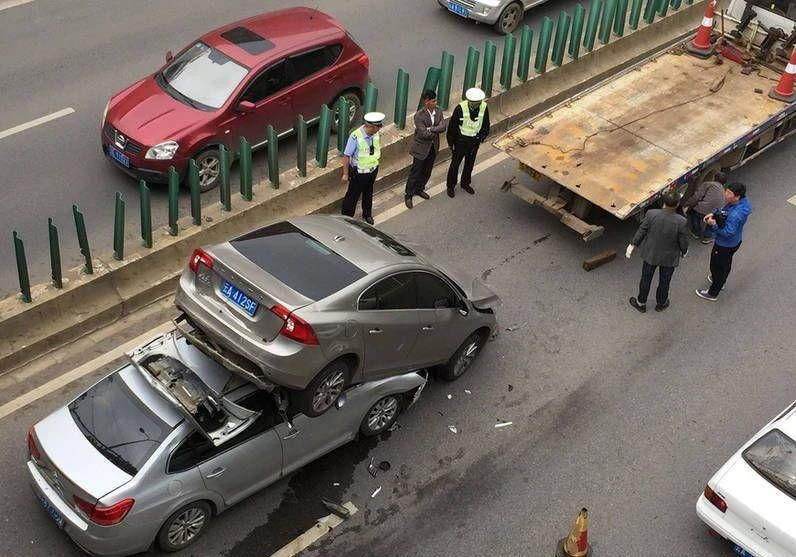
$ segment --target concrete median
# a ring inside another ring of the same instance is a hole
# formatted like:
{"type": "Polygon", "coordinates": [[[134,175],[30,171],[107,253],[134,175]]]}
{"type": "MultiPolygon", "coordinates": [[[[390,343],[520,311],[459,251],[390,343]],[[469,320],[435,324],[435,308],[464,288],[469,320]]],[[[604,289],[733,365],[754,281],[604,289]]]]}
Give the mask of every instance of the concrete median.
{"type": "MultiPolygon", "coordinates": [[[[231,212],[223,212],[217,203],[203,209],[202,226],[193,226],[190,217],[180,219],[178,236],[170,236],[165,227],[155,231],[153,249],[127,247],[124,261],[115,261],[111,252],[94,260],[95,274],[87,276],[80,267],[64,273],[64,288],[59,290],[46,283],[32,287],[33,303],[24,303],[18,295],[0,300],[0,373],[8,372],[62,345],[91,332],[173,292],[179,275],[195,247],[222,241],[257,227],[292,216],[330,210],[338,205],[346,189],[341,179],[341,159],[335,156],[324,170],[309,164],[307,177],[299,178],[294,168],[280,174],[280,189],[272,189],[266,181],[255,185],[253,202],[235,195],[231,212]]],[[[670,14],[664,18],[510,89],[493,95],[489,102],[493,133],[502,133],[533,115],[559,103],[641,59],[694,33],[707,1],[701,1],[670,14]]],[[[408,153],[413,130],[401,130],[391,125],[382,129],[382,162],[376,189],[384,189],[405,178],[411,159],[408,153]]],[[[448,148],[442,148],[437,160],[443,161],[450,157],[448,148]]]]}

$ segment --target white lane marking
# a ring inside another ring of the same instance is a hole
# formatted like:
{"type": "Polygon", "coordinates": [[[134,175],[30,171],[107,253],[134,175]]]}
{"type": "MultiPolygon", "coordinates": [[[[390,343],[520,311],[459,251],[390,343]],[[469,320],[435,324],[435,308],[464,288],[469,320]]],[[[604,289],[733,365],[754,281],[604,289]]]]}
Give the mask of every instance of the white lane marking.
{"type": "MultiPolygon", "coordinates": [[[[500,163],[509,158],[505,152],[501,152],[475,165],[472,173],[475,175],[491,167],[500,163]]],[[[403,202],[382,212],[374,218],[375,223],[379,224],[391,219],[408,210],[403,202]]],[[[426,190],[427,193],[432,197],[446,191],[446,184],[444,181],[426,190]]],[[[413,205],[418,205],[425,200],[418,198],[413,205]]],[[[460,190],[459,195],[464,195],[460,190]]]]}
{"type": "Polygon", "coordinates": [[[793,196],[786,201],[791,204],[796,206],[796,195],[793,196]]]}
{"type": "Polygon", "coordinates": [[[33,2],[35,0],[6,0],[4,1],[0,1],[0,11],[2,11],[14,7],[22,5],[33,2]]]}
{"type": "MultiPolygon", "coordinates": [[[[172,329],[174,324],[170,321],[164,323],[118,347],[60,376],[5,404],[0,407],[0,420],[51,393],[66,386],[70,383],[80,379],[119,357],[138,346],[147,340],[172,329]]],[[[509,158],[507,154],[501,152],[481,162],[474,167],[473,174],[477,174],[509,158]]],[[[380,223],[396,216],[406,210],[406,206],[402,203],[378,215],[375,220],[380,223]]],[[[443,182],[427,190],[430,195],[434,196],[446,190],[446,184],[443,182]]],[[[424,201],[420,199],[418,203],[424,201]]]]}
{"type": "Polygon", "coordinates": [[[91,373],[133,349],[147,340],[172,329],[174,324],[170,321],[160,325],[132,340],[44,384],[5,404],[0,407],[0,419],[3,419],[12,413],[65,386],[91,373]]]}
{"type": "Polygon", "coordinates": [[[51,121],[74,113],[76,111],[71,107],[65,108],[50,114],[10,128],[2,131],[0,131],[0,140],[10,136],[51,121]]]}
{"type": "MultiPolygon", "coordinates": [[[[270,557],[293,557],[317,541],[346,520],[334,514],[331,514],[319,519],[314,526],[284,546],[270,557]]],[[[349,510],[351,516],[355,514],[358,510],[354,504],[349,501],[342,505],[349,510]]]]}

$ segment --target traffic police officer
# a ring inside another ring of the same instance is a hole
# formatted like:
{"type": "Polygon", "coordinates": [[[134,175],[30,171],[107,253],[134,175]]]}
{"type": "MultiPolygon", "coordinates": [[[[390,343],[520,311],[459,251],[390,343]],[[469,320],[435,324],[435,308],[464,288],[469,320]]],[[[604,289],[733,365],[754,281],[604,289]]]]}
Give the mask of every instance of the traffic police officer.
{"type": "Polygon", "coordinates": [[[364,115],[364,124],[352,132],[349,137],[344,152],[344,157],[342,180],[348,182],[348,188],[342,203],[342,214],[353,218],[358,200],[362,196],[362,217],[368,224],[374,224],[372,216],[372,206],[373,188],[378,170],[381,152],[379,130],[382,126],[385,115],[379,112],[370,112],[364,115]]]}
{"type": "Polygon", "coordinates": [[[480,88],[474,87],[468,89],[465,93],[465,99],[454,110],[450,119],[446,136],[448,144],[453,152],[447,176],[447,194],[450,198],[455,196],[455,189],[460,164],[464,159],[464,166],[461,177],[461,188],[468,193],[474,194],[475,190],[471,187],[471,175],[479,145],[485,140],[489,133],[490,126],[488,109],[485,99],[485,93],[480,88]]]}

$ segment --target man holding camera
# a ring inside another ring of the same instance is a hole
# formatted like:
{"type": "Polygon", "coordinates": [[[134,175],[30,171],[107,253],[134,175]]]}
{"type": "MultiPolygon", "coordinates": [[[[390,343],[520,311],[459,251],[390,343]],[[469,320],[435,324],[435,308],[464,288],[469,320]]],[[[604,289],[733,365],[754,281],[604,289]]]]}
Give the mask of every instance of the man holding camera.
{"type": "Polygon", "coordinates": [[[710,260],[710,276],[711,284],[708,289],[696,289],[696,295],[706,300],[716,301],[723,287],[730,272],[733,256],[741,245],[743,228],[748,216],[753,211],[746,195],[746,186],[739,182],[732,182],[725,186],[724,193],[725,205],[720,209],[706,215],[703,220],[715,238],[710,260]]]}

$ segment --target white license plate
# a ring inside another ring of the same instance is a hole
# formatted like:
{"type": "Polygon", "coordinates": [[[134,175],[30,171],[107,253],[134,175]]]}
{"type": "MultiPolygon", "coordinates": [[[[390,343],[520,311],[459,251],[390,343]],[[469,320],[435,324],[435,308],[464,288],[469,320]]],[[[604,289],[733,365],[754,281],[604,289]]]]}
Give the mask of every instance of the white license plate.
{"type": "Polygon", "coordinates": [[[457,3],[453,2],[448,2],[448,9],[452,12],[463,17],[468,17],[468,10],[463,6],[457,3]]]}
{"type": "Polygon", "coordinates": [[[124,166],[128,168],[130,164],[129,157],[112,146],[109,146],[109,156],[124,166]]]}
{"type": "Polygon", "coordinates": [[[39,499],[42,506],[55,522],[59,529],[64,527],[64,518],[60,514],[49,502],[45,497],[40,495],[39,499]]]}
{"type": "Polygon", "coordinates": [[[221,289],[222,294],[229,300],[242,309],[251,316],[253,316],[257,309],[259,304],[247,296],[235,286],[225,280],[221,289]]]}

